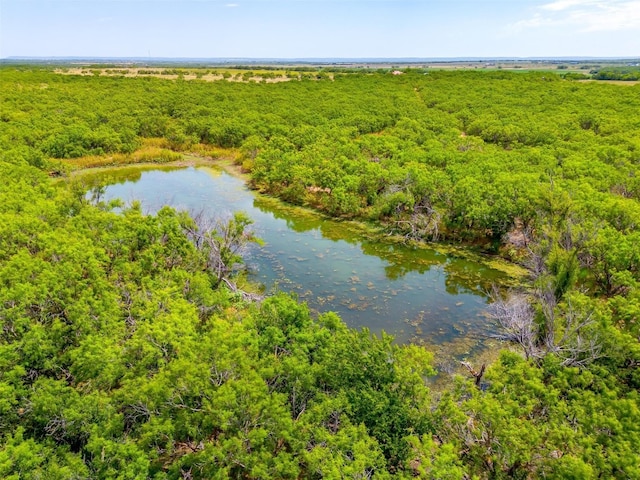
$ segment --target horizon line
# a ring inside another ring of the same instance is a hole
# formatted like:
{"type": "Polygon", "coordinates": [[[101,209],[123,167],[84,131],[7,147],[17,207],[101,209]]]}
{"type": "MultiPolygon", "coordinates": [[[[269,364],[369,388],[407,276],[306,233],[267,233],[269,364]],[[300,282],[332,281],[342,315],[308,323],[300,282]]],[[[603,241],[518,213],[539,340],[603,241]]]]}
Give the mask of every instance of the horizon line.
{"type": "Polygon", "coordinates": [[[165,60],[188,61],[221,61],[225,62],[242,61],[279,61],[334,62],[352,62],[356,61],[369,63],[382,62],[388,63],[392,61],[415,62],[460,61],[493,61],[497,60],[510,61],[520,61],[535,60],[539,61],[568,60],[625,60],[640,59],[640,56],[591,56],[579,55],[573,56],[569,55],[551,56],[528,56],[524,57],[510,56],[479,56],[429,57],[176,57],[116,56],[91,56],[87,55],[55,56],[23,56],[15,55],[6,57],[0,57],[0,61],[11,60],[131,60],[142,61],[165,60]]]}

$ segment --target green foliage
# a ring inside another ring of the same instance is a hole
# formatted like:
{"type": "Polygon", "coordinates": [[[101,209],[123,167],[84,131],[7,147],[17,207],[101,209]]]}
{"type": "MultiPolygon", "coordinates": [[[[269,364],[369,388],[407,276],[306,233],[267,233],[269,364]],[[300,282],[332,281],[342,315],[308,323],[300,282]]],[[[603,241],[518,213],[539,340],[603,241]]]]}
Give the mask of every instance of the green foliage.
{"type": "Polygon", "coordinates": [[[600,69],[593,73],[593,78],[599,80],[614,80],[633,81],[640,80],[640,68],[636,66],[637,67],[628,66],[630,67],[608,67],[600,69]]]}
{"type": "MultiPolygon", "coordinates": [[[[339,474],[385,476],[391,471],[401,471],[409,461],[411,434],[422,436],[429,431],[422,414],[428,407],[428,393],[422,376],[433,373],[430,355],[423,348],[394,346],[390,337],[377,338],[347,329],[333,313],[313,320],[306,306],[281,293],[258,304],[246,303],[208,272],[211,252],[198,247],[193,220],[166,207],[155,216],[144,215],[136,205],[116,213],[103,203],[93,205],[64,185],[53,188],[46,177],[29,168],[3,165],[2,214],[5,221],[0,270],[2,305],[0,435],[0,468],[6,478],[68,478],[75,475],[99,478],[174,478],[189,474],[197,478],[297,478],[339,474]]],[[[241,260],[236,247],[253,238],[247,230],[251,220],[239,212],[216,230],[204,232],[229,266],[241,260]]]]}
{"type": "Polygon", "coordinates": [[[172,81],[164,79],[59,76],[47,71],[2,69],[0,80],[0,340],[0,475],[4,478],[510,478],[640,478],[636,445],[640,445],[639,246],[638,95],[634,87],[574,82],[552,74],[493,72],[408,72],[398,78],[382,72],[333,74],[292,73],[293,81],[274,84],[172,81]],[[236,149],[255,189],[338,216],[372,219],[412,239],[465,240],[496,250],[507,243],[516,258],[527,258],[533,276],[526,302],[527,359],[505,351],[478,387],[460,379],[435,396],[426,388],[425,377],[433,374],[431,353],[418,346],[398,346],[391,338],[348,329],[334,313],[313,317],[305,306],[281,293],[254,304],[233,284],[246,242],[256,241],[244,214],[208,224],[166,207],[150,217],[137,204],[114,211],[115,204],[87,200],[84,186],[63,180],[54,184],[42,170],[61,172],[68,157],[133,152],[145,138],[155,137],[179,152],[200,143],[236,149]]]}
{"type": "Polygon", "coordinates": [[[455,394],[449,394],[441,401],[435,416],[440,437],[444,441],[451,441],[463,452],[463,457],[471,472],[491,478],[521,478],[540,477],[563,478],[634,478],[638,475],[636,455],[632,450],[640,432],[630,422],[639,415],[637,392],[601,376],[596,368],[592,371],[573,368],[562,368],[551,356],[541,368],[534,367],[514,354],[504,353],[488,375],[491,386],[482,395],[463,383],[455,394]]]}
{"type": "Polygon", "coordinates": [[[639,192],[635,112],[639,104],[633,89],[563,80],[553,73],[463,72],[408,72],[400,78],[381,72],[333,74],[333,81],[291,82],[268,84],[221,82],[175,82],[157,78],[73,77],[41,71],[16,71],[4,67],[2,78],[3,121],[0,125],[0,151],[5,161],[45,167],[54,159],[134,151],[144,137],[163,137],[171,149],[185,150],[200,142],[226,148],[241,148],[243,168],[251,172],[253,186],[296,204],[309,205],[335,216],[377,218],[392,230],[417,238],[501,242],[505,234],[523,225],[533,227],[549,186],[575,199],[577,208],[588,208],[598,218],[620,196],[637,200],[639,192]],[[590,187],[594,195],[582,197],[582,192],[590,187]],[[407,198],[399,201],[400,191],[407,198]]]}

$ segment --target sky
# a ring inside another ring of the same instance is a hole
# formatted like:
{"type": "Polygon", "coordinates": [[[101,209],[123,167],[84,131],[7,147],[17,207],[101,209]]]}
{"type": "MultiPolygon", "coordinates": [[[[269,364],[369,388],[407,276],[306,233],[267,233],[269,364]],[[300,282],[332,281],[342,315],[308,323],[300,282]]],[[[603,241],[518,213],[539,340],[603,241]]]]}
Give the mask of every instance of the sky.
{"type": "Polygon", "coordinates": [[[0,58],[27,56],[220,58],[396,58],[507,57],[511,58],[579,56],[586,57],[640,57],[640,0],[497,0],[491,1],[461,0],[0,0],[0,58]]]}

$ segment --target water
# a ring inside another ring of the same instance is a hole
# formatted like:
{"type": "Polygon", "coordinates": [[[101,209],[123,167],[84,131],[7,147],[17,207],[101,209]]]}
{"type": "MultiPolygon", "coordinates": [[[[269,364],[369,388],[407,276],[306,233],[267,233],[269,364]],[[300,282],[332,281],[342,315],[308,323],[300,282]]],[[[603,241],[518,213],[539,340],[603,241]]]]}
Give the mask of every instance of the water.
{"type": "Polygon", "coordinates": [[[366,327],[375,332],[383,330],[394,335],[399,342],[422,341],[432,344],[442,344],[463,338],[472,343],[487,336],[494,328],[486,318],[487,292],[493,283],[500,282],[505,274],[480,264],[427,249],[419,249],[380,240],[373,240],[362,230],[350,223],[328,220],[305,210],[285,206],[273,200],[257,196],[246,188],[242,181],[214,168],[157,169],[145,171],[138,169],[111,170],[108,179],[95,180],[109,183],[104,192],[104,200],[119,198],[127,202],[139,200],[144,210],[152,214],[167,203],[177,209],[225,217],[238,210],[246,212],[254,221],[252,228],[265,243],[264,247],[252,246],[245,255],[252,279],[264,284],[268,293],[276,288],[295,293],[316,312],[336,311],[351,327],[366,327]]]}

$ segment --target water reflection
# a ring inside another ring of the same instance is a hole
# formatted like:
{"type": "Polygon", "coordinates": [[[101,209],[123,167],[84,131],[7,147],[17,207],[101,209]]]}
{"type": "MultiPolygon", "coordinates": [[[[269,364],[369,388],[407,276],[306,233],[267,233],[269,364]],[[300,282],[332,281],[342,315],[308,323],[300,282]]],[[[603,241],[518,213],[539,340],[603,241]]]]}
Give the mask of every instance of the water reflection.
{"type": "Polygon", "coordinates": [[[395,335],[399,341],[426,339],[438,343],[449,342],[458,337],[476,338],[487,331],[487,321],[483,314],[487,293],[492,283],[500,280],[503,274],[479,264],[432,250],[421,249],[381,240],[375,241],[361,228],[348,222],[333,221],[303,210],[283,205],[271,199],[256,196],[246,189],[242,181],[210,168],[156,169],[151,170],[119,169],[91,177],[91,186],[108,184],[103,193],[103,199],[140,200],[146,211],[154,212],[167,202],[177,209],[219,215],[242,209],[254,220],[254,231],[266,242],[264,247],[252,247],[246,259],[254,278],[264,284],[267,292],[276,288],[295,293],[317,311],[336,311],[350,326],[365,326],[374,331],[384,330],[395,335]]]}

